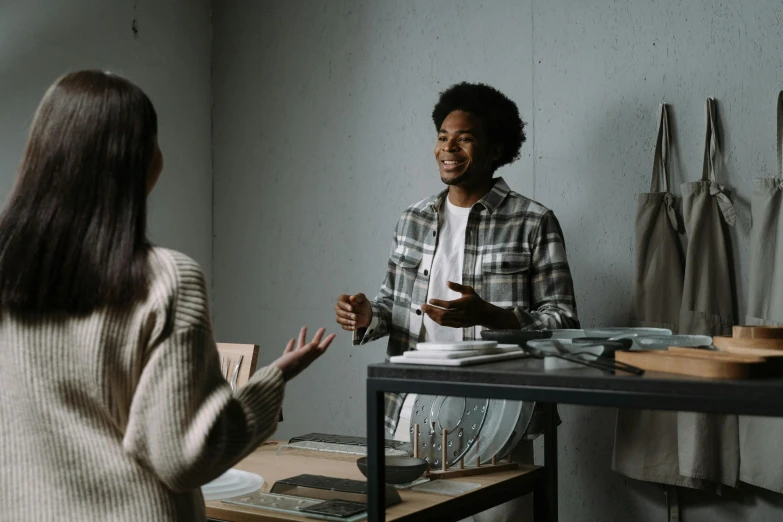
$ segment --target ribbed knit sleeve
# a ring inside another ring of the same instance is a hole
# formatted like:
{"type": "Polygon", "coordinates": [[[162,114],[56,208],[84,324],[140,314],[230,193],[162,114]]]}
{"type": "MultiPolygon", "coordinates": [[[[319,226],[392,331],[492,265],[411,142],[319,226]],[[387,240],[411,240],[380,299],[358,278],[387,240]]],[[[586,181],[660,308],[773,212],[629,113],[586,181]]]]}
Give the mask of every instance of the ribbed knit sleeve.
{"type": "Polygon", "coordinates": [[[275,431],[284,391],[284,382],[281,371],[274,367],[266,367],[258,370],[244,387],[234,394],[221,374],[219,358],[210,323],[205,281],[198,264],[183,255],[165,250],[170,257],[161,261],[161,270],[170,269],[171,277],[153,288],[158,313],[155,330],[132,401],[123,444],[124,451],[150,470],[171,490],[182,491],[196,488],[217,477],[252,451],[275,431]]]}

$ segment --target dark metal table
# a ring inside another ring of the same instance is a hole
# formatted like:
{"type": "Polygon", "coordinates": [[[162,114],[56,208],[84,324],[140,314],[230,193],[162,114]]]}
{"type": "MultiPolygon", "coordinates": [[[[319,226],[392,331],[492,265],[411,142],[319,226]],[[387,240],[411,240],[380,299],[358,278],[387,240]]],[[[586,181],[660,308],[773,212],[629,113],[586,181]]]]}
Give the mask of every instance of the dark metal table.
{"type": "MultiPolygon", "coordinates": [[[[369,366],[367,384],[367,424],[369,468],[369,522],[385,520],[382,481],[385,469],[381,450],[384,436],[383,421],[383,392],[393,392],[516,400],[538,401],[545,405],[544,460],[546,482],[534,492],[535,520],[557,521],[557,449],[555,408],[557,403],[642,409],[652,409],[783,417],[783,378],[730,381],[720,381],[649,372],[642,377],[625,374],[612,375],[593,369],[544,370],[543,361],[534,359],[519,359],[470,367],[420,366],[384,363],[369,366]]],[[[444,514],[444,520],[459,520],[469,513],[444,514]]],[[[508,498],[495,498],[497,504],[530,491],[509,493],[508,498]]]]}

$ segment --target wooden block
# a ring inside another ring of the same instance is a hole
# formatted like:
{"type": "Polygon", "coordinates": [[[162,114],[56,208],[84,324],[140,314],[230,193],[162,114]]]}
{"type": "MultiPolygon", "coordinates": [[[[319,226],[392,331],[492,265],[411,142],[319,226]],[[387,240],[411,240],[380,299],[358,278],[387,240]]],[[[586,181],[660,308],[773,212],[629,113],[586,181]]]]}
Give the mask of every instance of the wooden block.
{"type": "Polygon", "coordinates": [[[783,358],[783,350],[775,350],[756,348],[748,348],[739,346],[729,345],[718,349],[723,353],[729,353],[741,355],[749,355],[762,357],[768,360],[773,359],[783,358]]]}
{"type": "MultiPolygon", "coordinates": [[[[461,436],[457,439],[459,440],[459,445],[458,449],[459,453],[462,453],[462,444],[464,432],[463,428],[459,428],[461,436]]],[[[464,469],[464,456],[462,456],[459,461],[459,469],[464,469]]]]}
{"type": "Polygon", "coordinates": [[[414,458],[418,458],[419,452],[419,424],[415,424],[414,427],[414,443],[413,456],[414,458]]]}
{"type": "Polygon", "coordinates": [[[726,353],[724,357],[712,357],[701,354],[696,355],[674,351],[652,350],[650,351],[617,351],[614,358],[618,361],[635,366],[645,370],[716,379],[744,379],[763,374],[766,366],[762,358],[743,356],[735,356],[726,353]]]}
{"type": "Polygon", "coordinates": [[[733,326],[733,338],[754,339],[783,339],[783,327],[753,326],[733,326]]]}
{"type": "Polygon", "coordinates": [[[495,465],[488,465],[477,467],[470,467],[462,469],[450,469],[445,471],[439,470],[430,471],[428,475],[431,478],[437,478],[444,479],[455,478],[493,473],[503,471],[519,469],[519,463],[503,463],[495,465]]]}
{"type": "Polygon", "coordinates": [[[442,433],[442,455],[441,457],[442,471],[447,471],[447,430],[443,428],[442,433]]]}
{"type": "Polygon", "coordinates": [[[767,338],[737,338],[721,336],[717,336],[713,338],[713,345],[722,350],[731,347],[749,348],[773,350],[783,350],[783,339],[767,338]]]}

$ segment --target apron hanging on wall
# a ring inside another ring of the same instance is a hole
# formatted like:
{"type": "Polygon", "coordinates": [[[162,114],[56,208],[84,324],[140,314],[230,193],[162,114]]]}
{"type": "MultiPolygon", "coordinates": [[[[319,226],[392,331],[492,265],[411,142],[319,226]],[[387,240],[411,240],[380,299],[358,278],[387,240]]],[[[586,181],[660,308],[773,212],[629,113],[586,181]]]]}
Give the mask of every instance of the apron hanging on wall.
{"type": "MultiPolygon", "coordinates": [[[[777,178],[760,178],[754,180],[752,203],[752,221],[750,263],[750,279],[748,299],[747,323],[756,325],[783,326],[783,90],[778,94],[777,111],[777,178]]],[[[783,436],[783,419],[741,416],[739,420],[740,440],[740,480],[770,490],[783,493],[783,458],[780,447],[783,436]]]]}
{"type": "MultiPolygon", "coordinates": [[[[732,334],[734,303],[732,289],[732,268],[729,259],[727,225],[733,226],[737,218],[734,207],[717,181],[716,166],[719,156],[716,129],[715,100],[707,98],[707,125],[702,179],[696,182],[682,184],[683,212],[688,242],[680,322],[680,333],[714,336],[732,334]]],[[[736,487],[739,474],[739,437],[737,416],[682,412],[677,413],[677,425],[680,474],[721,484],[736,487]]]]}
{"type": "MultiPolygon", "coordinates": [[[[635,223],[635,274],[630,316],[632,326],[661,327],[677,332],[684,277],[684,261],[679,238],[680,226],[673,195],[670,191],[670,172],[669,163],[670,139],[666,104],[661,103],[650,193],[637,194],[637,209],[635,223]]],[[[615,442],[612,467],[615,471],[635,479],[671,485],[702,488],[701,481],[682,476],[679,472],[677,428],[677,412],[664,411],[620,409],[617,415],[615,442]]]]}

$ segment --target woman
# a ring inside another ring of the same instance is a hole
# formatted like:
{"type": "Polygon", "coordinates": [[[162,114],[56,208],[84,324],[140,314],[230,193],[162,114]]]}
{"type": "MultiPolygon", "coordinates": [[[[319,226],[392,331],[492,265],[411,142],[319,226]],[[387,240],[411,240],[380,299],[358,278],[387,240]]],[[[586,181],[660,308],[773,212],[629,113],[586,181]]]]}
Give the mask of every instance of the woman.
{"type": "Polygon", "coordinates": [[[233,395],[222,374],[210,322],[204,277],[198,265],[183,254],[150,245],[146,238],[146,200],[164,165],[157,143],[157,117],[149,98],[136,86],[122,78],[95,70],[64,75],[49,89],[37,110],[15,188],[0,220],[0,490],[0,506],[5,520],[188,521],[205,519],[203,499],[198,488],[236,464],[275,431],[285,384],[325,351],[335,336],[324,337],[322,328],[308,344],[304,328],[272,365],[258,370],[247,385],[233,395]]]}

